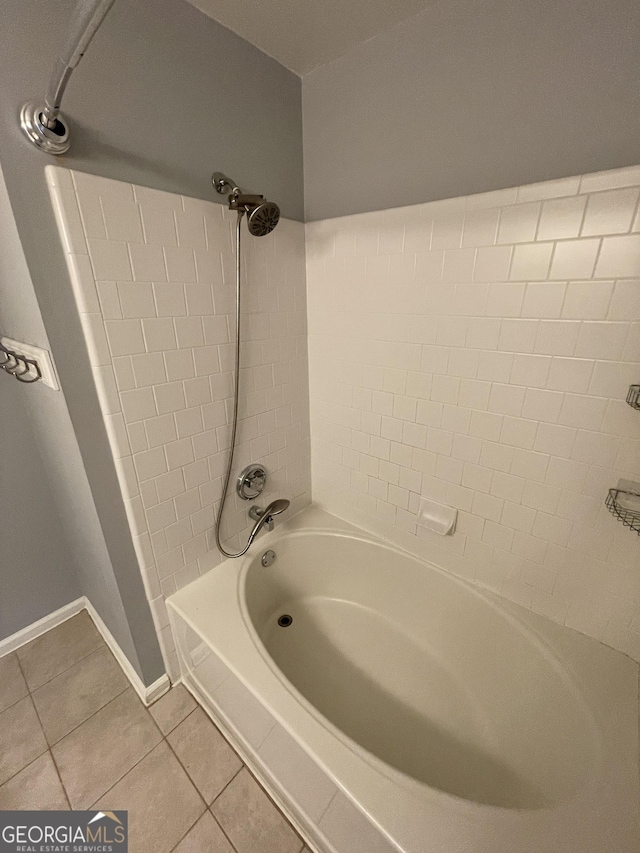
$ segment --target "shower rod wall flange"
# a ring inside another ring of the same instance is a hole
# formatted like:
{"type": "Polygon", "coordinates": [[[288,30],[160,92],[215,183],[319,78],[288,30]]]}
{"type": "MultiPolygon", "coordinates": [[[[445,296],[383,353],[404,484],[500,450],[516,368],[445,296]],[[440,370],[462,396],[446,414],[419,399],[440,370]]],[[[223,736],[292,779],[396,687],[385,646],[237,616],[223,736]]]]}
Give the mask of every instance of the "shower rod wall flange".
{"type": "Polygon", "coordinates": [[[28,102],[21,107],[20,120],[21,128],[32,143],[47,154],[58,155],[64,154],[69,148],[70,144],[68,128],[62,115],[58,114],[53,128],[46,127],[43,121],[44,105],[33,102],[28,102]]]}
{"type": "Polygon", "coordinates": [[[61,54],[56,62],[43,103],[30,101],[23,105],[20,112],[20,126],[31,143],[46,153],[54,155],[64,154],[69,148],[70,144],[68,127],[60,114],[60,107],[65,90],[75,68],[81,60],[89,44],[113,4],[116,0],[78,0],[69,24],[69,33],[61,54]]]}

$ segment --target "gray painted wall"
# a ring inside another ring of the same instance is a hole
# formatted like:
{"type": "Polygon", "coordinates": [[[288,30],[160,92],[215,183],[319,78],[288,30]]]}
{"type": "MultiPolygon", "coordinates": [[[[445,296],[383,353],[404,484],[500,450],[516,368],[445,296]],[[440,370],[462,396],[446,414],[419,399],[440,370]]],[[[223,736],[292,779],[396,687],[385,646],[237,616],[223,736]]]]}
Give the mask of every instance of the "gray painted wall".
{"type": "MultiPolygon", "coordinates": [[[[3,497],[3,508],[0,519],[0,640],[10,635],[79,597],[82,593],[76,570],[75,557],[57,509],[57,502],[51,487],[31,415],[34,403],[37,409],[51,401],[56,393],[46,388],[21,385],[5,373],[0,373],[0,493],[3,497]]],[[[19,318],[29,316],[31,329],[37,325],[40,317],[0,169],[0,334],[10,330],[28,331],[19,318]]]]}
{"type": "MultiPolygon", "coordinates": [[[[201,198],[221,200],[210,183],[213,170],[223,170],[245,187],[276,199],[286,217],[303,219],[302,119],[300,78],[183,0],[117,0],[73,75],[64,98],[63,109],[73,132],[72,148],[64,158],[50,158],[75,169],[201,198]]],[[[25,100],[43,98],[56,55],[66,36],[69,17],[77,0],[2,0],[3,45],[0,68],[2,76],[3,132],[14,138],[17,133],[11,119],[25,100]]],[[[41,154],[36,162],[43,165],[48,158],[41,154]]]]}
{"type": "Polygon", "coordinates": [[[303,80],[303,100],[306,220],[313,220],[428,201],[638,163],[640,159],[640,4],[635,0],[584,0],[575,3],[552,0],[443,0],[413,18],[350,51],[347,55],[306,75],[303,80]]]}
{"type": "Polygon", "coordinates": [[[7,376],[0,376],[0,429],[3,439],[0,443],[0,491],[3,496],[0,534],[0,640],[16,632],[82,595],[74,566],[73,556],[66,540],[35,435],[32,429],[25,398],[32,390],[7,376]]]}
{"type": "Polygon", "coordinates": [[[0,161],[38,305],[5,320],[4,333],[52,349],[65,395],[29,397],[37,411],[33,415],[59,509],[79,555],[76,559],[82,587],[148,685],[163,672],[158,645],[128,529],[122,501],[44,177],[44,167],[50,162],[109,177],[199,197],[219,200],[209,180],[214,169],[226,171],[243,185],[277,200],[287,217],[303,218],[301,81],[293,74],[182,0],[117,0],[71,80],[62,108],[73,129],[73,148],[64,158],[50,158],[28,144],[14,120],[23,101],[42,97],[75,0],[3,0],[3,49],[0,53],[0,161]]]}
{"type": "MultiPolygon", "coordinates": [[[[7,635],[33,622],[33,588],[45,591],[59,590],[59,595],[51,594],[48,610],[38,612],[37,619],[80,595],[86,595],[94,605],[138,673],[150,683],[162,673],[163,666],[141,583],[128,603],[137,622],[138,638],[134,640],[97,513],[63,391],[54,391],[41,384],[15,388],[18,383],[6,376],[0,388],[1,434],[13,436],[12,428],[22,423],[26,429],[17,453],[15,443],[3,441],[0,447],[0,470],[2,494],[12,494],[9,484],[18,489],[17,504],[30,518],[34,529],[27,529],[4,513],[0,522],[0,581],[2,592],[13,604],[11,622],[0,626],[7,635]],[[14,570],[16,563],[29,572],[27,578],[14,570]],[[71,589],[75,593],[68,598],[65,591],[71,589]],[[22,548],[23,560],[17,560],[22,548]],[[35,457],[26,460],[27,452],[35,457]]],[[[10,205],[3,174],[0,168],[0,333],[51,349],[10,205]]],[[[45,603],[44,595],[35,599],[39,606],[45,603]]]]}

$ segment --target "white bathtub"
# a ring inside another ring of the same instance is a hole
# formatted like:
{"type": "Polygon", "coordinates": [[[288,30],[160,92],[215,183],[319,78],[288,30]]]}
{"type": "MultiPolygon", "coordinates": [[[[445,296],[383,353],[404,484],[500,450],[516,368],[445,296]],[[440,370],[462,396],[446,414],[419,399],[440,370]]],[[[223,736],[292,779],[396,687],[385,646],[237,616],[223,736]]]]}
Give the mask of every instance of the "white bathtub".
{"type": "Polygon", "coordinates": [[[244,560],[227,561],[168,600],[184,681],[220,724],[312,845],[321,853],[453,853],[459,851],[478,853],[638,853],[637,666],[620,654],[515,606],[484,595],[473,587],[318,510],[311,508],[257,543],[244,560]],[[277,552],[274,564],[265,569],[259,560],[267,547],[277,552]],[[293,619],[287,628],[277,623],[281,615],[293,619]]]}

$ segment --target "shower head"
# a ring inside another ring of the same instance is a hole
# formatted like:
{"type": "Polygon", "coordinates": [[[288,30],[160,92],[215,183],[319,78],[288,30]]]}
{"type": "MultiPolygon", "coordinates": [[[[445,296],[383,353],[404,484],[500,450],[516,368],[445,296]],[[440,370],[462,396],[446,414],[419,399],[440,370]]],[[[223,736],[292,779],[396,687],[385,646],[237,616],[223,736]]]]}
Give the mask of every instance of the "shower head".
{"type": "Polygon", "coordinates": [[[253,236],[264,236],[270,233],[277,226],[280,216],[280,210],[277,204],[265,200],[248,211],[247,223],[248,229],[253,236]]]}
{"type": "Polygon", "coordinates": [[[265,199],[263,195],[243,193],[237,184],[222,173],[218,172],[213,174],[212,182],[218,193],[223,194],[229,192],[229,208],[247,214],[247,225],[250,233],[254,236],[264,236],[272,232],[279,222],[280,212],[278,205],[265,199]]]}

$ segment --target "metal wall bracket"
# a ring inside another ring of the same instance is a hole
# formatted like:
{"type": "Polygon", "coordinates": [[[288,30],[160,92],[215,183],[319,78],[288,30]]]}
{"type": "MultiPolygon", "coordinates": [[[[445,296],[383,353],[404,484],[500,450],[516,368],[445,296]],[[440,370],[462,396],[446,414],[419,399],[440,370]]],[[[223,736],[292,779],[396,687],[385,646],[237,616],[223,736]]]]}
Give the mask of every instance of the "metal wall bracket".
{"type": "Polygon", "coordinates": [[[40,382],[56,391],[60,389],[55,369],[51,355],[47,350],[36,346],[17,341],[7,337],[1,337],[0,344],[8,350],[10,350],[19,356],[23,356],[28,360],[36,363],[40,373],[40,382]]]}

